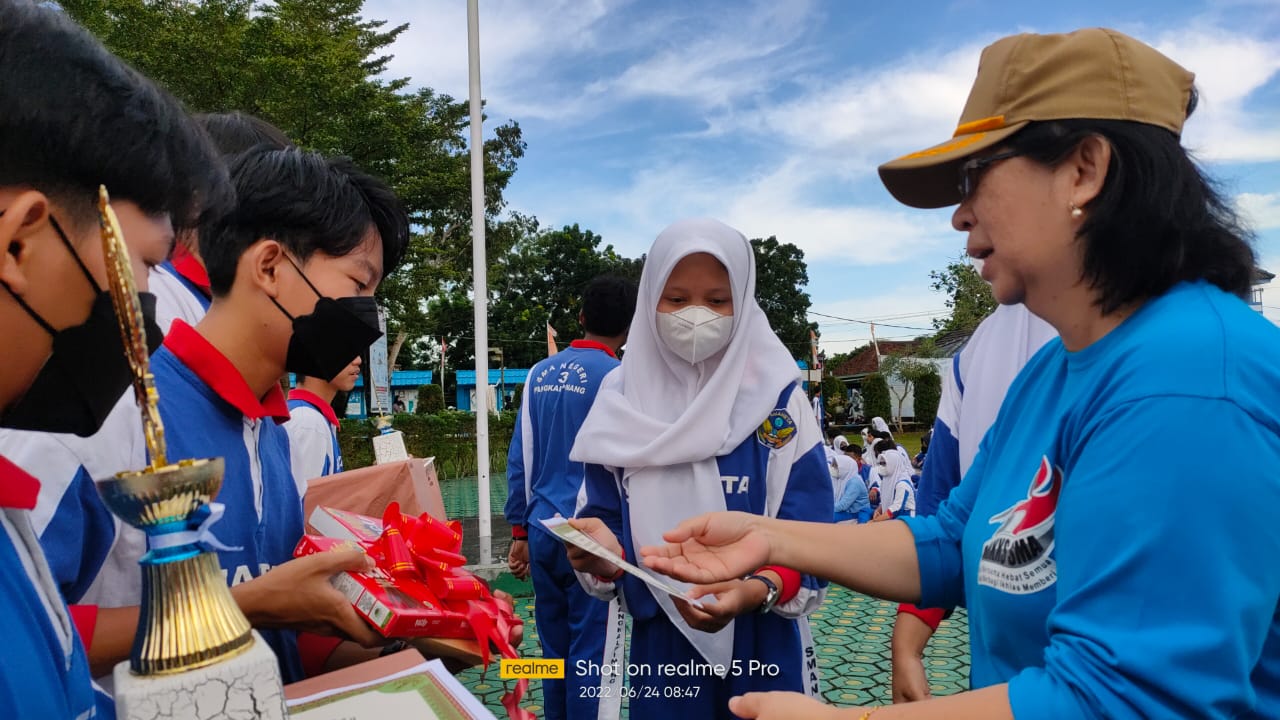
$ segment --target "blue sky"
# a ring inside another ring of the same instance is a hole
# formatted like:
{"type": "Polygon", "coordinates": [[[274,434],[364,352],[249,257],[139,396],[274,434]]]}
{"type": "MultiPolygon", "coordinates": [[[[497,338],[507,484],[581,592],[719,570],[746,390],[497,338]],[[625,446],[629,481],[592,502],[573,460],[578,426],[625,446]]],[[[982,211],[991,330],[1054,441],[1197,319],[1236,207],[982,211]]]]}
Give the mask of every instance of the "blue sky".
{"type": "MultiPolygon", "coordinates": [[[[1018,3],[957,0],[953,2],[560,0],[480,0],[482,86],[492,121],[519,120],[529,148],[507,193],[510,207],[554,226],[575,222],[594,231],[629,257],[642,254],[660,229],[679,217],[706,215],[722,219],[752,237],[775,235],[805,249],[814,311],[845,318],[877,320],[877,337],[914,336],[945,310],[942,296],[930,290],[928,273],[962,253],[964,236],[950,228],[950,210],[920,211],[897,205],[875,178],[878,163],[951,136],[985,44],[1016,31],[1063,32],[1085,26],[1111,26],[1152,44],[1197,74],[1202,101],[1183,137],[1255,224],[1261,265],[1280,275],[1280,2],[1265,0],[1018,3]]],[[[390,73],[462,98],[467,94],[466,18],[464,0],[367,0],[365,15],[411,25],[393,49],[390,73]]],[[[827,353],[850,350],[869,338],[867,325],[817,317],[827,353]]],[[[1263,293],[1268,316],[1280,322],[1280,281],[1263,293]]]]}

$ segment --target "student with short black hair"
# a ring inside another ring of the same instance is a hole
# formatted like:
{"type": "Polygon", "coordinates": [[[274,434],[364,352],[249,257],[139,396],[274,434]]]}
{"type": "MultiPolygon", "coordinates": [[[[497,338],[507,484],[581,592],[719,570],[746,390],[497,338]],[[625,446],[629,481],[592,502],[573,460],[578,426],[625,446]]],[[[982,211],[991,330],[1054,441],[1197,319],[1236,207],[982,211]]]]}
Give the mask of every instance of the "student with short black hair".
{"type": "MultiPolygon", "coordinates": [[[[108,287],[96,208],[100,184],[107,186],[131,249],[168,244],[175,229],[193,224],[207,208],[216,208],[229,196],[226,180],[206,139],[173,98],[123,63],[60,12],[25,2],[0,2],[0,117],[0,242],[6,250],[0,257],[0,360],[0,426],[49,433],[94,434],[130,384],[131,373],[124,356],[108,287]]],[[[109,718],[115,715],[110,700],[93,691],[83,642],[93,638],[93,613],[71,614],[60,595],[58,578],[47,562],[32,524],[43,490],[40,481],[0,455],[0,634],[11,662],[0,665],[0,704],[8,717],[109,718]]],[[[110,516],[96,519],[110,525],[110,516]]]]}
{"type": "MultiPolygon", "coordinates": [[[[74,612],[94,619],[90,634],[85,638],[91,670],[95,676],[108,676],[114,664],[128,655],[137,626],[137,605],[142,601],[137,562],[147,550],[145,533],[116,519],[100,499],[94,483],[122,471],[141,470],[148,464],[147,449],[132,388],[124,391],[97,432],[85,438],[69,434],[0,430],[0,450],[40,481],[42,490],[32,518],[58,586],[74,612]]],[[[230,207],[233,194],[225,176],[225,164],[215,161],[221,147],[204,145],[215,160],[190,161],[193,172],[218,178],[222,191],[205,192],[214,203],[192,206],[187,219],[172,229],[164,216],[152,219],[150,228],[137,229],[128,204],[120,205],[126,244],[134,255],[137,284],[145,311],[154,317],[152,350],[157,348],[175,316],[196,322],[203,317],[208,299],[193,278],[205,274],[196,254],[185,254],[182,262],[168,260],[172,250],[177,257],[196,236],[197,217],[219,213],[230,207]],[[175,246],[175,236],[184,240],[175,246]]],[[[267,124],[237,113],[235,122],[221,122],[224,135],[237,125],[247,127],[241,136],[272,137],[267,124]]],[[[186,126],[197,140],[203,139],[199,124],[186,121],[186,126]]],[[[222,138],[233,144],[244,140],[222,138]]]]}
{"type": "MultiPolygon", "coordinates": [[[[292,471],[285,422],[290,415],[277,379],[289,372],[332,380],[380,335],[373,293],[385,275],[397,267],[408,243],[408,220],[388,186],[354,167],[349,161],[292,149],[254,149],[233,160],[230,170],[237,197],[236,209],[201,226],[200,242],[214,297],[209,311],[196,328],[176,320],[152,363],[171,454],[176,457],[224,457],[227,471],[219,497],[228,510],[214,531],[225,545],[242,548],[218,552],[234,596],[277,653],[286,683],[301,678],[303,667],[292,627],[335,628],[364,643],[376,643],[379,637],[356,614],[344,597],[325,582],[274,600],[262,597],[254,578],[269,577],[307,559],[289,561],[305,525],[299,491],[292,471]]],[[[357,551],[345,560],[351,568],[362,568],[369,560],[357,551]]]]}
{"type": "MultiPolygon", "coordinates": [[[[203,318],[212,300],[212,293],[208,276],[198,245],[198,231],[193,228],[178,234],[178,241],[169,259],[151,271],[150,285],[157,298],[157,320],[161,329],[166,333],[174,319],[181,319],[193,327],[203,318]]],[[[225,163],[253,148],[283,149],[294,145],[283,132],[266,121],[249,114],[237,111],[226,113],[198,114],[195,119],[205,130],[225,163]]]]}

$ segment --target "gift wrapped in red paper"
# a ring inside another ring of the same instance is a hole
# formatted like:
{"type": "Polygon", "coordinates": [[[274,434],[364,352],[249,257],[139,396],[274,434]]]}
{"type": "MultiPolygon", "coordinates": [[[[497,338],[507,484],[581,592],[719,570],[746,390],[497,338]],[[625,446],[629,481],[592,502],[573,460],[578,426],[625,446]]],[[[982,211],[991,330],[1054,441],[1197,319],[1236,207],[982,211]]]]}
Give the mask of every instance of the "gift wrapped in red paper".
{"type": "Polygon", "coordinates": [[[494,597],[486,583],[462,567],[466,559],[459,553],[462,542],[461,525],[455,521],[445,523],[425,513],[417,517],[402,514],[396,502],[385,510],[382,520],[321,506],[312,513],[311,526],[329,537],[306,535],[295,549],[294,556],[308,555],[351,543],[363,548],[378,564],[370,573],[343,573],[333,583],[347,596],[359,614],[387,638],[431,637],[476,639],[485,665],[488,661],[490,641],[506,658],[517,655],[510,644],[511,628],[522,623],[506,600],[494,597]]]}

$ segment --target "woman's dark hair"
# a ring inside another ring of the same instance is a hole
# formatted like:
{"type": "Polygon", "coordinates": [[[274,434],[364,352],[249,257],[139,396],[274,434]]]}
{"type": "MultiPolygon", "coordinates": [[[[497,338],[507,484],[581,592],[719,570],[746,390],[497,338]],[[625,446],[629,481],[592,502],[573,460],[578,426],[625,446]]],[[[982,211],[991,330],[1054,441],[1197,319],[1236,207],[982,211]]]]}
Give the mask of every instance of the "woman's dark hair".
{"type": "MultiPolygon", "coordinates": [[[[1245,296],[1250,290],[1255,262],[1251,233],[1241,221],[1233,207],[1206,176],[1171,131],[1144,123],[1112,120],[1076,119],[1033,122],[1006,143],[1014,150],[1049,167],[1062,162],[1087,136],[1100,135],[1111,145],[1111,159],[1103,187],[1097,196],[1083,208],[1087,212],[1077,236],[1084,242],[1083,278],[1097,291],[1097,303],[1105,315],[1125,305],[1162,294],[1179,282],[1205,280],[1234,295],[1245,296]]],[[[1193,91],[1187,114],[1193,113],[1198,97],[1193,91]]]]}
{"type": "Polygon", "coordinates": [[[209,140],[176,99],[107,51],[96,39],[61,11],[30,2],[0,1],[0,136],[0,185],[22,185],[39,189],[67,210],[69,223],[96,223],[95,209],[99,185],[105,185],[114,200],[131,201],[148,214],[167,213],[177,229],[195,226],[205,214],[220,213],[232,199],[226,173],[209,140]]]}
{"type": "Polygon", "coordinates": [[[603,337],[615,337],[627,332],[634,314],[637,297],[637,287],[634,282],[614,275],[604,274],[592,279],[583,293],[582,302],[582,311],[585,331],[603,337]]]}
{"type": "Polygon", "coordinates": [[[236,194],[236,209],[202,225],[199,235],[200,250],[208,271],[213,295],[226,296],[232,286],[241,255],[251,246],[265,237],[278,241],[303,262],[319,251],[339,258],[360,247],[371,224],[382,239],[384,277],[394,271],[403,258],[409,239],[407,214],[388,185],[362,171],[345,158],[332,159],[293,148],[280,150],[258,147],[231,160],[230,171],[236,194]]]}

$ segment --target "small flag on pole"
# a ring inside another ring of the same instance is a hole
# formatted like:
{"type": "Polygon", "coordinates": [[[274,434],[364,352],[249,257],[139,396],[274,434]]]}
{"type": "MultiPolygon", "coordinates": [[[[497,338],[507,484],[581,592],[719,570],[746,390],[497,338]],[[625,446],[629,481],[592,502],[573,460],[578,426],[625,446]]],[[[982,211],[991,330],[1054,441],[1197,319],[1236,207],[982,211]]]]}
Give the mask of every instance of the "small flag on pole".
{"type": "Polygon", "coordinates": [[[555,340],[558,335],[555,329],[550,325],[549,320],[546,324],[547,335],[546,338],[547,339],[548,357],[552,356],[558,353],[558,348],[555,340]]]}

